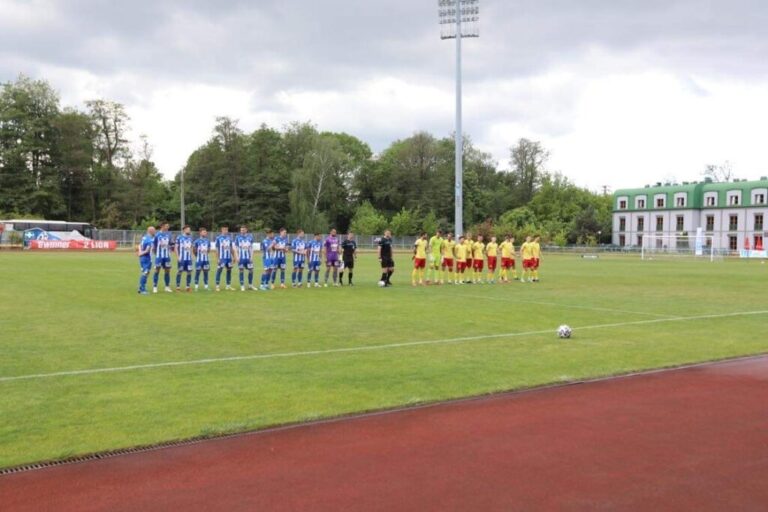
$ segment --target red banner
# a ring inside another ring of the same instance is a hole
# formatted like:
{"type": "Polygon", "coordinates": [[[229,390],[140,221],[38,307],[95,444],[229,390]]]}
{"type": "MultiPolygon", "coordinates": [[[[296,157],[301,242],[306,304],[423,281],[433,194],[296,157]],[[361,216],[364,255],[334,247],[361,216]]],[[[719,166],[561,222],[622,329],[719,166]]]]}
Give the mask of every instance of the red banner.
{"type": "Polygon", "coordinates": [[[65,241],[49,240],[33,240],[28,243],[28,248],[34,250],[97,250],[112,251],[117,249],[117,241],[74,240],[65,241]]]}

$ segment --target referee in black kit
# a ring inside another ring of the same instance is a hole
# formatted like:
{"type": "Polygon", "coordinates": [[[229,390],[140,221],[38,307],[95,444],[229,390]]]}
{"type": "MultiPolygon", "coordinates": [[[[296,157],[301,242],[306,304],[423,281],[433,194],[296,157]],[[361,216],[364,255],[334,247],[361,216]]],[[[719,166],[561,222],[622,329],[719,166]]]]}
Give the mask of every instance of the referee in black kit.
{"type": "Polygon", "coordinates": [[[353,272],[355,261],[357,257],[357,245],[354,239],[354,235],[351,231],[347,234],[347,238],[341,243],[343,265],[339,277],[339,284],[343,285],[343,279],[344,271],[348,269],[349,274],[348,281],[349,286],[353,286],[353,272]]]}
{"type": "Polygon", "coordinates": [[[387,287],[392,286],[390,279],[394,271],[395,264],[394,263],[392,249],[392,235],[390,230],[386,230],[383,237],[379,240],[378,255],[381,265],[382,270],[381,283],[387,287]]]}

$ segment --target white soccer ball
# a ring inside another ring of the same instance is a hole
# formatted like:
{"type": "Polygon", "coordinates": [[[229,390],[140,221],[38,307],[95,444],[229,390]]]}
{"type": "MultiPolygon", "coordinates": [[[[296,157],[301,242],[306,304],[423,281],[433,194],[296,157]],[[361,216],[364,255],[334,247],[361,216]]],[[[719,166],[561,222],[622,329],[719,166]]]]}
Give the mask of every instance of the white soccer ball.
{"type": "Polygon", "coordinates": [[[571,337],[572,333],[572,329],[567,325],[562,325],[558,327],[557,333],[559,338],[563,339],[567,339],[571,337]]]}
{"type": "Polygon", "coordinates": [[[378,284],[379,287],[384,287],[386,285],[385,281],[379,281],[378,284]]]}

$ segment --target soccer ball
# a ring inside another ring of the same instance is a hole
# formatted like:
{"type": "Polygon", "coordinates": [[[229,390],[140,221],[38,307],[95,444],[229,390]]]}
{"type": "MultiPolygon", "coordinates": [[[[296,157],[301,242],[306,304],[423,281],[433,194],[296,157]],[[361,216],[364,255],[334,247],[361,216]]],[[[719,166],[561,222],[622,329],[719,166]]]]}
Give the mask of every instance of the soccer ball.
{"type": "Polygon", "coordinates": [[[384,287],[386,285],[385,281],[379,281],[378,284],[379,287],[384,287]]]}
{"type": "Polygon", "coordinates": [[[559,338],[563,339],[567,339],[571,337],[572,333],[572,329],[567,325],[562,325],[558,327],[557,333],[559,338]]]}

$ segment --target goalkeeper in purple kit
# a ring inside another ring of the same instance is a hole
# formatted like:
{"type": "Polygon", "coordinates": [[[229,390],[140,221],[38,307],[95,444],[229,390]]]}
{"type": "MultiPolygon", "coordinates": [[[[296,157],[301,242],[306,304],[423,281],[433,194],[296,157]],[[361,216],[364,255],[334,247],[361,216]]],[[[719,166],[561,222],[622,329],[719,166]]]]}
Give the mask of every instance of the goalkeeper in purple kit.
{"type": "Polygon", "coordinates": [[[328,279],[332,268],[333,271],[333,278],[332,282],[333,286],[338,286],[337,280],[340,263],[339,253],[340,243],[335,229],[332,229],[329,235],[325,240],[324,245],[326,256],[326,269],[324,286],[328,287],[328,279]]]}

